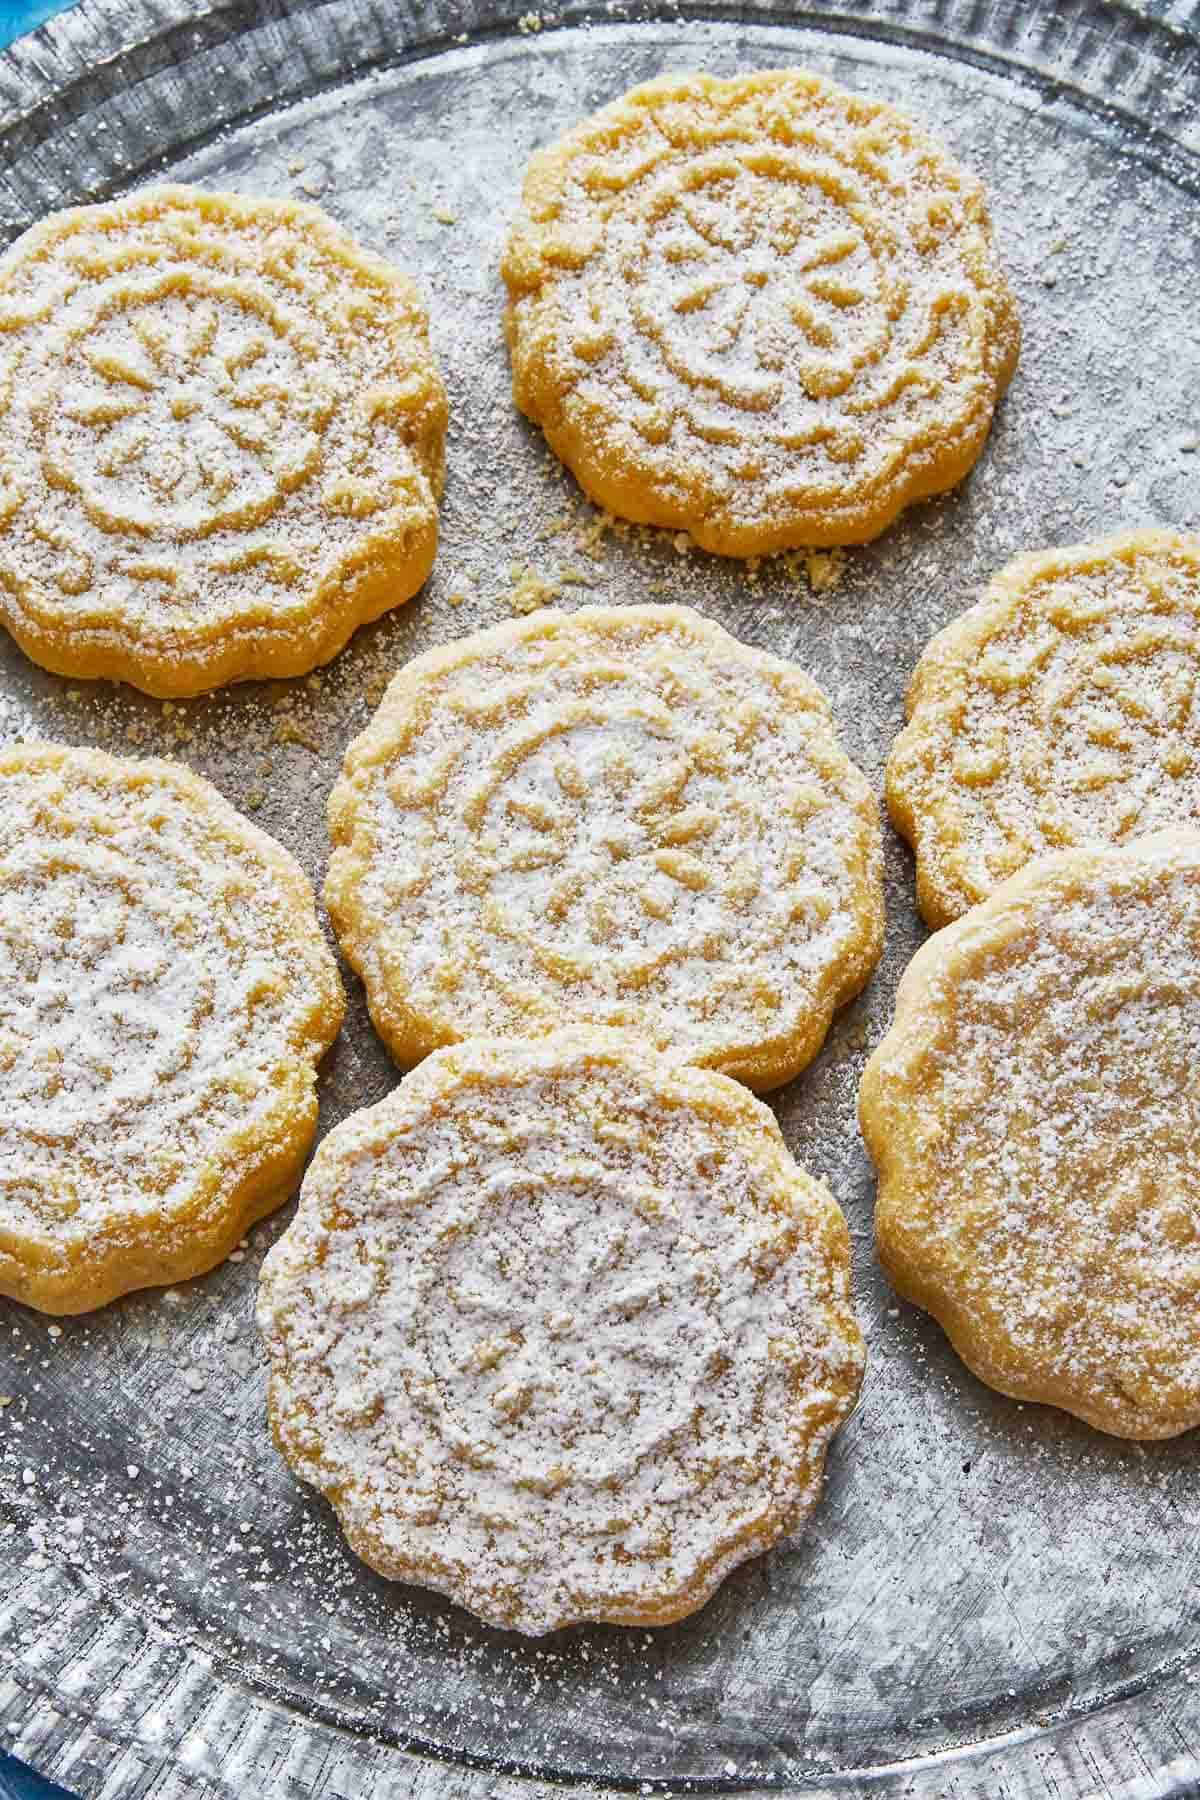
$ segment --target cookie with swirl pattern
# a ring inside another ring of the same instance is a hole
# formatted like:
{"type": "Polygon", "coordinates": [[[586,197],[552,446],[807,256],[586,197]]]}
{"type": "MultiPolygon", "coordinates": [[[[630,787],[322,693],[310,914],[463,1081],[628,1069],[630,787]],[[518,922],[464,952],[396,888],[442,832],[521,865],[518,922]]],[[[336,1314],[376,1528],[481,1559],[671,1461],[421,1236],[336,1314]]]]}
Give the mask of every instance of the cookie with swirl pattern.
{"type": "Polygon", "coordinates": [[[383,1575],[439,1589],[490,1623],[537,1635],[582,1619],[659,1626],[698,1609],[733,1567],[791,1533],[818,1500],[827,1446],[856,1399],[864,1353],[849,1297],[849,1233],[832,1195],[793,1162],[772,1114],[735,1081],[671,1063],[613,1032],[572,1028],[536,1041],[475,1040],[434,1053],[385,1100],[352,1116],[323,1141],[304,1182],[298,1214],[263,1264],[258,1313],[270,1361],[269,1410],[277,1447],[299,1475],[330,1498],[353,1550],[383,1575]]]}
{"type": "Polygon", "coordinates": [[[51,1314],[79,1314],[131,1290],[198,1275],[228,1255],[251,1224],[282,1203],[302,1167],[316,1124],[315,1067],[340,1026],[344,1002],[336,969],[317,922],[310,884],[294,860],[199,777],[170,762],[120,760],[96,751],[34,744],[0,754],[0,1292],[51,1314]]]}
{"type": "Polygon", "coordinates": [[[63,676],[120,678],[158,696],[186,696],[230,681],[301,674],[334,656],[358,625],[405,601],[424,581],[435,553],[446,412],[445,394],[428,346],[426,313],[410,280],[359,246],[313,205],[165,186],[51,216],[21,237],[0,260],[0,619],[32,659],[63,676]]]}
{"type": "Polygon", "coordinates": [[[1036,859],[922,947],[900,983],[893,1026],[868,1063],[859,1092],[862,1130],[880,1175],[875,1234],[882,1263],[899,1292],[935,1316],[972,1372],[1008,1396],[1057,1405],[1107,1432],[1135,1439],[1164,1438],[1200,1425],[1200,1226],[1196,1179],[1200,1121],[1200,830],[1173,827],[1117,847],[1070,850],[1036,859]]]}
{"type": "Polygon", "coordinates": [[[1062,848],[1114,844],[1174,824],[1200,826],[1200,536],[1166,529],[1142,529],[1084,544],[1018,556],[993,579],[983,599],[930,641],[913,675],[907,697],[908,721],[889,757],[886,787],[891,819],[916,850],[918,898],[925,919],[935,928],[962,914],[1033,857],[1062,848]]]}
{"type": "Polygon", "coordinates": [[[374,1022],[399,1062],[412,1065],[437,1046],[479,1034],[527,1036],[583,1022],[637,1030],[649,1045],[767,1088],[790,1079],[820,1048],[833,1010],[858,992],[880,955],[883,921],[880,833],[874,795],[839,745],[825,697],[795,666],[745,646],[687,607],[632,606],[534,614],[424,654],[396,675],[371,725],[350,747],[328,810],[334,847],[324,894],[345,954],[364,980],[374,1022]]]}
{"type": "Polygon", "coordinates": [[[865,541],[879,534],[908,504],[955,486],[977,460],[1018,356],[1020,334],[1014,300],[997,259],[983,188],[926,130],[886,104],[854,95],[803,69],[781,69],[725,79],[696,75],[651,80],[604,108],[532,158],[503,260],[514,397],[595,502],[631,520],[686,530],[705,549],[732,556],[865,541]]]}

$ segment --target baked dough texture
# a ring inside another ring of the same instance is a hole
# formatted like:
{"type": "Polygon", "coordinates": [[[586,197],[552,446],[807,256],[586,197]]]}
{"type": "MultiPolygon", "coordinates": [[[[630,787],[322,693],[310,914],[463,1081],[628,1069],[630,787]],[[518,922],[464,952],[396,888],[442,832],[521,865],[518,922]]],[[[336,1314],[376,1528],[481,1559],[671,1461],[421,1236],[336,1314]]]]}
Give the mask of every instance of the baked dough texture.
{"type": "Polygon", "coordinates": [[[1128,1438],[1167,1438],[1200,1421],[1200,831],[1173,828],[1119,848],[1071,850],[1036,860],[921,948],[900,983],[893,1026],[868,1063],[859,1093],[862,1129],[879,1174],[876,1234],[880,1258],[897,1291],[938,1318],[961,1357],[980,1379],[1016,1398],[1054,1404],[1108,1432],[1128,1438]]]}
{"type": "Polygon", "coordinates": [[[359,625],[407,599],[425,581],[435,553],[446,413],[445,392],[428,348],[425,311],[410,280],[361,248],[314,206],[165,186],[142,189],[124,200],[57,213],[24,234],[0,260],[0,619],[34,661],[63,676],[120,678],[156,696],[187,696],[229,681],[300,674],[333,657],[359,625]]]}
{"type": "Polygon", "coordinates": [[[935,928],[959,916],[1034,856],[1062,848],[1121,843],[1145,832],[1177,824],[1200,827],[1200,536],[1167,529],[1142,529],[1084,544],[1019,556],[995,576],[982,600],[932,639],[916,668],[907,695],[908,724],[896,740],[887,768],[887,801],[894,824],[916,849],[918,899],[923,916],[935,928]]]}
{"type": "Polygon", "coordinates": [[[631,520],[686,530],[705,549],[737,557],[872,539],[908,504],[956,485],[977,460],[1019,352],[1016,306],[996,256],[983,188],[921,127],[886,104],[849,93],[800,68],[725,79],[696,75],[655,79],[610,104],[532,158],[503,260],[514,398],[596,503],[631,520]]]}
{"type": "Polygon", "coordinates": [[[794,1531],[818,1499],[827,1445],[857,1396],[864,1351],[849,1299],[849,1234],[830,1192],[793,1163],[772,1114],[735,1081],[672,1064],[616,1032],[574,1028],[534,1041],[474,1040],[434,1053],[385,1100],[352,1116],[322,1142],[304,1182],[298,1214],[263,1264],[258,1315],[270,1360],[269,1409],[276,1445],[298,1474],[332,1501],[352,1549],[384,1576],[436,1588],[492,1624],[536,1635],[581,1620],[663,1625],[697,1610],[734,1566],[794,1531]]]}
{"type": "Polygon", "coordinates": [[[41,744],[0,752],[0,1293],[55,1315],[85,1312],[133,1289],[193,1277],[225,1258],[251,1224],[282,1203],[300,1172],[316,1124],[315,1064],[338,1032],[344,1004],[335,964],[318,927],[311,886],[291,856],[239,814],[204,780],[170,762],[120,760],[96,751],[41,744]]]}
{"type": "Polygon", "coordinates": [[[767,1089],[791,1078],[820,1048],[833,1010],[860,990],[880,954],[883,924],[880,826],[874,796],[838,744],[825,697],[796,667],[745,646],[686,607],[633,606],[536,613],[422,655],[396,675],[371,725],[350,747],[328,810],[334,847],[324,894],[345,954],[364,980],[374,1022],[400,1064],[411,1066],[436,1047],[474,1035],[530,1036],[574,1022],[636,1030],[647,1044],[767,1089]]]}

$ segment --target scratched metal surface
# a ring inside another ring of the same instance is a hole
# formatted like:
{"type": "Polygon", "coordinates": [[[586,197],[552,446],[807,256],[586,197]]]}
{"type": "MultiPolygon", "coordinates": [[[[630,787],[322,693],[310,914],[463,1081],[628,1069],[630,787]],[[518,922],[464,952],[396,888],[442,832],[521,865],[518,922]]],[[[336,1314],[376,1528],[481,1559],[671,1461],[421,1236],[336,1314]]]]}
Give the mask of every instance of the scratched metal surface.
{"type": "MultiPolygon", "coordinates": [[[[908,670],[926,640],[1013,551],[1148,521],[1200,524],[1200,12],[1184,4],[1047,6],[1007,0],[884,0],[876,7],[765,3],[688,21],[665,5],[519,20],[520,5],[238,4],[91,0],[0,60],[0,238],[57,204],[103,195],[154,175],[313,198],[421,281],[453,404],[443,549],[425,593],[352,643],[320,680],[246,687],[171,709],[110,685],[74,689],[0,644],[0,741],[34,734],[179,755],[246,806],[319,877],[326,851],[322,808],[346,740],[367,718],[382,677],[415,652],[508,614],[515,564],[563,586],[562,602],[684,598],[746,640],[793,656],[827,688],[846,742],[878,787],[908,670]],[[984,174],[1027,331],[1023,362],[979,468],[960,493],[912,512],[820,594],[779,564],[748,571],[680,550],[667,535],[597,532],[595,515],[510,405],[499,324],[498,249],[528,152],[595,105],[658,71],[724,71],[802,61],[917,112],[984,174]]],[[[856,1076],[889,1018],[897,977],[920,939],[907,852],[888,839],[888,954],[864,997],[836,1022],[823,1055],[776,1103],[792,1149],[832,1184],[850,1218],[870,1365],[863,1403],[833,1453],[826,1500],[800,1543],[742,1569],[695,1620],[654,1634],[580,1628],[536,1645],[485,1629],[442,1601],[379,1581],[347,1555],[326,1507],[294,1483],[267,1443],[252,1307],[257,1268],[287,1209],[211,1277],[58,1325],[0,1303],[0,1713],[3,1741],[44,1772],[85,1795],[426,1796],[431,1800],[526,1800],[552,1777],[600,1790],[776,1788],[811,1795],[1146,1797],[1199,1791],[1200,1701],[1194,1691],[1200,1498],[1194,1438],[1137,1448],[991,1394],[961,1368],[933,1324],[892,1298],[871,1256],[872,1182],[853,1119],[856,1076]]],[[[396,1080],[352,981],[349,1022],[323,1076],[323,1130],[396,1080]]]]}

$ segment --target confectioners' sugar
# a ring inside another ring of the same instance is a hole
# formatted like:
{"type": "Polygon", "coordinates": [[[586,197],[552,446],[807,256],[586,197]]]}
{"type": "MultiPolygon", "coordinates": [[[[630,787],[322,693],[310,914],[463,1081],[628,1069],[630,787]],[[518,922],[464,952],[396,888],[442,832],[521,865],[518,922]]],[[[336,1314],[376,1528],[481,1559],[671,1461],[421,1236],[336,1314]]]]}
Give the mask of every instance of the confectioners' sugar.
{"type": "Polygon", "coordinates": [[[819,1048],[833,1008],[858,990],[878,957],[883,927],[878,818],[867,784],[839,748],[825,698],[799,669],[745,647],[686,608],[628,607],[540,613],[425,655],[396,676],[371,727],[351,747],[329,809],[335,847],[325,894],[347,955],[364,976],[376,1023],[401,1061],[413,1062],[436,1045],[481,1032],[522,1035],[574,1020],[636,1029],[657,1047],[768,1086],[791,1077],[819,1048]]]}
{"type": "Polygon", "coordinates": [[[283,1200],[311,1139],[316,1120],[315,1063],[339,1029],[343,1002],[334,964],[319,933],[309,883],[287,853],[237,814],[207,783],[171,763],[119,761],[97,752],[34,746],[0,755],[0,1289],[51,1311],[83,1311],[133,1287],[197,1273],[231,1249],[247,1223],[283,1200]]]}
{"type": "Polygon", "coordinates": [[[917,847],[920,902],[930,924],[941,925],[979,900],[1034,855],[1074,845],[1112,844],[1173,824],[1200,824],[1200,537],[1166,530],[1141,530],[1083,545],[1019,557],[995,578],[983,600],[933,638],[914,674],[908,697],[910,719],[888,761],[888,801],[897,826],[917,847]]]}
{"type": "Polygon", "coordinates": [[[653,81],[616,101],[533,159],[502,269],[511,295],[508,319],[516,398],[595,500],[632,519],[686,527],[705,548],[736,555],[873,538],[911,500],[952,486],[975,461],[1016,360],[1020,335],[1013,300],[996,260],[982,188],[924,130],[885,104],[849,94],[805,70],[783,70],[722,80],[699,76],[653,81]]]}
{"type": "Polygon", "coordinates": [[[427,346],[425,313],[410,281],[358,247],[313,206],[166,187],[144,189],[122,202],[57,214],[29,232],[0,260],[0,616],[32,657],[63,674],[120,676],[158,695],[188,694],[233,678],[301,673],[334,654],[357,624],[408,597],[427,575],[436,542],[446,398],[427,346]]]}
{"type": "Polygon", "coordinates": [[[772,1116],[735,1083],[706,1071],[675,1068],[615,1033],[569,1030],[531,1044],[478,1039],[434,1054],[386,1100],[355,1115],[325,1140],[305,1181],[299,1214],[264,1265],[258,1314],[272,1363],[270,1407],[278,1445],[300,1473],[330,1496],[354,1549],[383,1573],[442,1589],[488,1620],[535,1634],[581,1618],[660,1624],[696,1609],[733,1565],[787,1534],[816,1501],[827,1443],[858,1391],[863,1349],[849,1306],[847,1231],[829,1192],[793,1164],[772,1116]]]}
{"type": "Polygon", "coordinates": [[[1141,838],[1125,849],[1067,852],[1032,863],[986,902],[929,941],[900,986],[895,1025],[868,1065],[860,1095],[864,1132],[882,1178],[875,1226],[881,1255],[898,1287],[938,1316],[971,1368],[1007,1393],[1053,1402],[1110,1431],[1133,1437],[1165,1437],[1200,1423],[1200,1214],[1200,832],[1176,830],[1141,838]]]}

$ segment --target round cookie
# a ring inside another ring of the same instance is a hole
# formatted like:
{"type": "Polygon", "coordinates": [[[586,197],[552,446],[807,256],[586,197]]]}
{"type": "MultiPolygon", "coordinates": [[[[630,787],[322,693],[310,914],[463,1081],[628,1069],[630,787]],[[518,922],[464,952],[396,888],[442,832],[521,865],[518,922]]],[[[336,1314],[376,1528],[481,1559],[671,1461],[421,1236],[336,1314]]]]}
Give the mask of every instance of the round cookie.
{"type": "Polygon", "coordinates": [[[995,255],[983,189],[925,130],[886,104],[852,94],[805,70],[785,69],[724,79],[698,75],[657,79],[617,99],[532,158],[503,261],[514,398],[596,503],[631,520],[686,530],[707,550],[741,558],[801,546],[848,544],[874,538],[910,503],[956,485],[976,461],[1018,356],[1020,334],[1014,301],[995,255]]]}
{"type": "Polygon", "coordinates": [[[1111,1434],[1144,1439],[1172,1436],[1200,1423],[1200,945],[1200,831],[1177,829],[1139,838],[1126,847],[1068,851],[1036,860],[921,948],[901,981],[894,1024],[868,1063],[860,1090],[860,1122],[880,1179],[875,1231],[881,1260],[897,1291],[935,1316],[972,1372],[1003,1393],[1059,1406],[1111,1434]]]}
{"type": "Polygon", "coordinates": [[[792,1161],[772,1114],[734,1081],[649,1054],[622,1033],[572,1028],[537,1041],[474,1040],[433,1054],[384,1101],[352,1116],[322,1142],[304,1182],[298,1214],[263,1264],[258,1315],[270,1359],[269,1410],[277,1447],[299,1475],[330,1498],[353,1550],[383,1575],[439,1589],[490,1623],[536,1635],[579,1620],[664,1625],[699,1609],[731,1568],[794,1531],[819,1497],[826,1448],[857,1397],[864,1352],[849,1300],[849,1234],[832,1196],[792,1161]]]}
{"type": "Polygon", "coordinates": [[[887,766],[887,799],[893,822],[916,850],[918,900],[925,919],[935,928],[961,915],[1034,856],[1061,848],[1121,843],[1133,835],[1175,824],[1200,824],[1200,537],[1168,530],[1138,530],[1082,545],[1019,556],[994,578],[982,600],[932,639],[916,667],[907,696],[908,723],[897,739],[887,766]]]}
{"type": "Polygon", "coordinates": [[[280,1205],[301,1170],[316,1124],[315,1065],[340,1027],[344,996],[317,921],[310,884],[290,855],[235,811],[209,783],[170,762],[126,760],[43,743],[0,753],[0,1292],[53,1315],[84,1312],[130,1290],[200,1275],[227,1255],[252,1223],[280,1205]]]}
{"type": "Polygon", "coordinates": [[[333,657],[359,625],[407,599],[425,580],[435,554],[446,413],[445,392],[428,348],[426,312],[408,278],[359,247],[314,206],[166,186],[141,189],[126,199],[55,214],[23,235],[0,260],[0,619],[33,660],[63,676],[121,678],[156,696],[187,696],[229,681],[300,674],[333,657]]]}
{"type": "Polygon", "coordinates": [[[641,606],[538,613],[422,655],[396,675],[371,725],[350,747],[328,810],[334,847],[324,895],[346,956],[364,979],[374,1023],[401,1065],[415,1064],[433,1048],[474,1035],[531,1036],[573,1022],[635,1029],[645,1043],[768,1089],[791,1078],[819,1049],[834,1009],[858,992],[880,955],[883,924],[880,830],[874,797],[837,742],[827,702],[811,680],[793,666],[747,647],[687,608],[641,606]]]}

